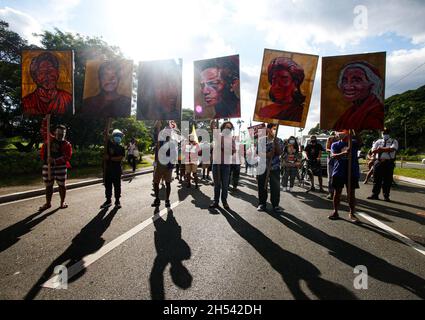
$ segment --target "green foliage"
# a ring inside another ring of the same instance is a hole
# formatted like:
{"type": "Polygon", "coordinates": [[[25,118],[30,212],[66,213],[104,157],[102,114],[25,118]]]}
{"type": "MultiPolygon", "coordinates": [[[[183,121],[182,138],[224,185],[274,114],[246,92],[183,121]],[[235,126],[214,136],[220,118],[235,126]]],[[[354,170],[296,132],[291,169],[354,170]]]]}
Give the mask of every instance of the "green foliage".
{"type": "Polygon", "coordinates": [[[124,134],[123,143],[126,147],[131,142],[131,138],[135,138],[139,151],[144,153],[149,150],[152,144],[152,139],[150,134],[144,123],[137,121],[135,116],[131,116],[130,118],[123,118],[113,121],[112,126],[113,129],[120,129],[124,134]]]}
{"type": "Polygon", "coordinates": [[[395,95],[385,100],[385,105],[386,113],[385,124],[391,131],[391,136],[398,140],[400,148],[405,149],[407,144],[407,148],[412,149],[407,152],[421,151],[419,152],[425,151],[425,139],[424,135],[425,121],[425,85],[415,90],[410,90],[401,94],[395,95]]]}
{"type": "Polygon", "coordinates": [[[320,123],[317,123],[317,125],[309,130],[308,135],[329,135],[331,131],[327,130],[324,130],[320,129],[320,123]]]}

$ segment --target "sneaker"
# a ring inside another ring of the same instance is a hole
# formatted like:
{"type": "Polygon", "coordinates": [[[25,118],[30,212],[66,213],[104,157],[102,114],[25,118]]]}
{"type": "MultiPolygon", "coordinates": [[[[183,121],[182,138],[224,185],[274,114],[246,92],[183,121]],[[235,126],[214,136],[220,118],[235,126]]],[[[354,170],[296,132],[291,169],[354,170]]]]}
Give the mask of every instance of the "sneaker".
{"type": "Polygon", "coordinates": [[[230,210],[230,207],[227,202],[223,202],[223,208],[228,210],[229,208],[230,210]]]}
{"type": "Polygon", "coordinates": [[[122,207],[119,200],[116,200],[115,203],[115,208],[119,208],[118,209],[122,207]]]}
{"type": "Polygon", "coordinates": [[[273,210],[274,212],[280,214],[281,212],[282,214],[284,210],[280,207],[278,206],[274,207],[273,210]]]}
{"type": "Polygon", "coordinates": [[[263,212],[266,211],[266,206],[264,205],[260,205],[257,207],[257,211],[259,212],[263,212]]]}
{"type": "Polygon", "coordinates": [[[218,208],[219,206],[217,202],[214,202],[210,204],[209,207],[210,208],[218,208]]]}
{"type": "Polygon", "coordinates": [[[372,196],[367,197],[367,199],[372,200],[379,200],[379,197],[374,195],[370,195],[372,196]]]}
{"type": "Polygon", "coordinates": [[[156,198],[152,204],[150,205],[153,207],[159,207],[160,205],[160,199],[156,198]]]}
{"type": "Polygon", "coordinates": [[[324,193],[326,191],[322,188],[320,188],[319,192],[324,193]]]}
{"type": "Polygon", "coordinates": [[[102,209],[104,209],[110,207],[112,204],[111,200],[107,200],[99,207],[102,209]]]}
{"type": "Polygon", "coordinates": [[[171,207],[170,200],[165,200],[165,206],[166,208],[170,208],[171,207]]]}
{"type": "Polygon", "coordinates": [[[316,191],[315,187],[311,187],[308,191],[315,192],[316,191]]]}
{"type": "Polygon", "coordinates": [[[332,194],[328,194],[328,197],[327,195],[326,199],[331,200],[333,199],[333,195],[332,194]]]}
{"type": "Polygon", "coordinates": [[[391,201],[389,197],[385,197],[384,200],[384,201],[388,202],[392,202],[391,201]]]}
{"type": "Polygon", "coordinates": [[[359,221],[355,214],[351,214],[350,212],[349,217],[352,222],[358,223],[359,221]]]}

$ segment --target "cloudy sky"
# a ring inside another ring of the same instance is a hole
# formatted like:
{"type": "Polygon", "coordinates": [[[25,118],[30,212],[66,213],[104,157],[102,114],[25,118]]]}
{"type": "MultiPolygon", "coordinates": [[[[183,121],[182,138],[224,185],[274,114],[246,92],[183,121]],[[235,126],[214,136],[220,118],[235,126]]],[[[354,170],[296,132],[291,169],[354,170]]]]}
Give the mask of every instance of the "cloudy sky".
{"type": "MultiPolygon", "coordinates": [[[[179,0],[5,0],[0,0],[0,19],[6,20],[13,29],[31,42],[38,41],[32,34],[44,30],[52,30],[55,26],[60,30],[101,37],[110,44],[119,46],[127,57],[136,61],[176,58],[183,58],[183,107],[193,108],[193,61],[227,55],[240,54],[242,118],[248,125],[253,113],[263,52],[264,48],[300,52],[328,56],[383,51],[387,51],[386,97],[425,85],[425,42],[425,1],[365,0],[361,1],[309,0],[179,0]]],[[[319,122],[320,82],[321,63],[320,59],[306,128],[310,128],[319,122]]],[[[279,136],[287,136],[294,133],[294,128],[283,127],[279,136]]]]}

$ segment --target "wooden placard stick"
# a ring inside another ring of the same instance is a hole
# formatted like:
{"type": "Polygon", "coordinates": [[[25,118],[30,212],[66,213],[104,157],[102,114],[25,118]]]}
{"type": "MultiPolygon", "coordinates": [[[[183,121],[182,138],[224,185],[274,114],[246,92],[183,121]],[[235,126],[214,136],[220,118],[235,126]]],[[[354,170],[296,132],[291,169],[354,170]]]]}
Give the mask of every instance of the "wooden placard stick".
{"type": "Polygon", "coordinates": [[[348,166],[347,170],[348,174],[347,187],[347,197],[348,205],[350,205],[351,201],[352,191],[351,193],[352,187],[352,178],[351,180],[352,172],[352,131],[350,128],[348,136],[348,166]]]}
{"type": "Polygon", "coordinates": [[[107,155],[108,151],[107,149],[109,137],[109,133],[112,123],[112,119],[110,116],[107,120],[104,133],[104,158],[102,162],[103,166],[103,183],[105,183],[106,169],[106,163],[105,156],[107,155]]]}
{"type": "Polygon", "coordinates": [[[48,170],[48,179],[50,182],[51,178],[51,162],[50,164],[51,158],[51,149],[50,136],[51,132],[50,130],[51,114],[47,114],[46,116],[46,120],[47,124],[46,123],[47,129],[46,127],[47,143],[47,156],[48,162],[47,160],[48,170]]]}

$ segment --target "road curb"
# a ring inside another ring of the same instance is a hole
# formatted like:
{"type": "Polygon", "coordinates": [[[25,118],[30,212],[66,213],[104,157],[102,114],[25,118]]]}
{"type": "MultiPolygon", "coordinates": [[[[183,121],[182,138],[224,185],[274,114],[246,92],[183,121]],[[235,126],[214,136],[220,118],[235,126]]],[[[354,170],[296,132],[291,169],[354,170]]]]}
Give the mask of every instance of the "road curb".
{"type": "Polygon", "coordinates": [[[425,187],[425,180],[412,178],[404,177],[405,176],[394,175],[393,178],[398,181],[406,182],[417,185],[425,187]]]}
{"type": "MultiPolygon", "coordinates": [[[[40,189],[32,190],[21,192],[5,195],[0,196],[0,204],[2,204],[14,201],[19,200],[30,198],[46,194],[45,193],[45,189],[40,189]]],[[[67,190],[69,190],[97,184],[103,183],[103,178],[98,178],[96,179],[89,180],[68,184],[67,185],[67,190]]],[[[150,168],[138,172],[122,175],[122,179],[130,178],[136,176],[152,173],[154,168],[150,168]]],[[[56,185],[54,188],[54,192],[58,192],[58,188],[56,185]]]]}

